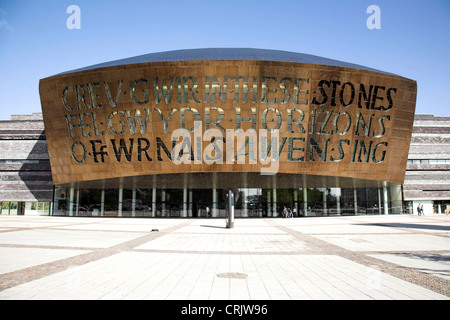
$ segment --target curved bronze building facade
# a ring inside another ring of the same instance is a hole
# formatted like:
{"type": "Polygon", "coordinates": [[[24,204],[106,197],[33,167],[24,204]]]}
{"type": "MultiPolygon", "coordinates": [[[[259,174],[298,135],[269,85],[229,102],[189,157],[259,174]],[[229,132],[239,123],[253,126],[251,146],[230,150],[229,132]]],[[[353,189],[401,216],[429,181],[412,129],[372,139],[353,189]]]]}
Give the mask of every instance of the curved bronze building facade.
{"type": "Polygon", "coordinates": [[[285,206],[292,209],[295,216],[343,214],[373,214],[402,212],[401,185],[404,179],[414,117],[416,94],[416,82],[399,76],[348,63],[303,54],[272,50],[227,48],[184,50],[156,53],[97,65],[56,75],[40,81],[40,94],[53,180],[56,186],[54,215],[88,215],[170,217],[204,216],[208,206],[213,217],[225,216],[225,194],[230,189],[235,192],[236,216],[247,217],[280,216],[285,206]]]}

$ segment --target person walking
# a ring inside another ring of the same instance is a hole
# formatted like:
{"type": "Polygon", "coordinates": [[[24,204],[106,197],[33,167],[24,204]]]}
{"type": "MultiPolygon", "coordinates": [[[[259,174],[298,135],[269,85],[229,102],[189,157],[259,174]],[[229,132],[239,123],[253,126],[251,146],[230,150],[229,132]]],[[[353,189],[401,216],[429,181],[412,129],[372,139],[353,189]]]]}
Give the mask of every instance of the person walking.
{"type": "Polygon", "coordinates": [[[424,212],[423,205],[421,205],[421,215],[424,216],[424,212]]]}
{"type": "Polygon", "coordinates": [[[417,212],[419,216],[421,215],[420,202],[419,205],[417,207],[417,212]]]}
{"type": "Polygon", "coordinates": [[[286,207],[285,205],[283,209],[283,213],[286,219],[287,217],[288,219],[288,212],[286,207]]]}
{"type": "Polygon", "coordinates": [[[206,217],[209,217],[210,215],[210,209],[208,205],[206,208],[206,217]]]}

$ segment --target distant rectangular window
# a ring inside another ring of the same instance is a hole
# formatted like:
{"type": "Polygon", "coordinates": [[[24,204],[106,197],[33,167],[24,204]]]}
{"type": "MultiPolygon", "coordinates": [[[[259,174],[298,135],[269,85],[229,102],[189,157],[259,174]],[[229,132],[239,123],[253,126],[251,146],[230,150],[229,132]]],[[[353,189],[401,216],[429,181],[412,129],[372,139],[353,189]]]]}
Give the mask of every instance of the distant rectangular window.
{"type": "Polygon", "coordinates": [[[0,163],[11,164],[36,164],[49,163],[49,160],[47,159],[0,159],[0,163]]]}
{"type": "Polygon", "coordinates": [[[409,164],[446,164],[450,164],[450,159],[408,159],[407,162],[409,164]]]}

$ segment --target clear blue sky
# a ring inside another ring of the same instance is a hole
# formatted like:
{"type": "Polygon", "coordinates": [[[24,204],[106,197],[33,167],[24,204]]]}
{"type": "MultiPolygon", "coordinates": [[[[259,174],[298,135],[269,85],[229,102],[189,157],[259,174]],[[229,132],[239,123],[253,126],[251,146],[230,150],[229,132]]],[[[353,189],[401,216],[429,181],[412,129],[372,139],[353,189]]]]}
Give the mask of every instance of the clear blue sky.
{"type": "Polygon", "coordinates": [[[99,63],[148,53],[179,49],[218,47],[245,47],[283,50],[311,54],[363,65],[416,80],[418,84],[416,113],[426,113],[450,117],[450,0],[413,1],[399,0],[341,0],[305,1],[301,0],[269,1],[264,0],[252,1],[240,0],[140,1],[59,0],[43,1],[0,0],[0,120],[9,119],[11,114],[27,114],[41,111],[38,89],[39,80],[62,72],[99,63]],[[374,4],[381,8],[381,30],[370,30],[366,27],[367,7],[374,4]],[[81,30],[69,30],[65,24],[70,15],[66,13],[67,7],[73,4],[81,8],[81,30]]]}

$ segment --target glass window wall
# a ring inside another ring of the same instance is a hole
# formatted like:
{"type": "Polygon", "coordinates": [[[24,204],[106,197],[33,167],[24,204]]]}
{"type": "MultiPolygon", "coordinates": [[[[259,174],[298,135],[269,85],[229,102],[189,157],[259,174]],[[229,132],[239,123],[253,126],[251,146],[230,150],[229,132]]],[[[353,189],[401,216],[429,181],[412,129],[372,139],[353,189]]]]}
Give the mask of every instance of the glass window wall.
{"type": "MultiPolygon", "coordinates": [[[[225,217],[225,201],[228,190],[222,189],[111,189],[76,189],[56,187],[54,205],[52,215],[82,216],[141,217],[206,217],[206,208],[209,208],[210,217],[225,217]]],[[[235,196],[235,217],[285,217],[284,208],[289,209],[290,215],[296,217],[319,216],[392,214],[409,213],[407,206],[403,206],[401,187],[396,186],[387,188],[293,188],[237,188],[232,190],[235,196]]],[[[17,210],[17,203],[5,202],[2,206],[2,214],[6,211],[17,210]]]]}

